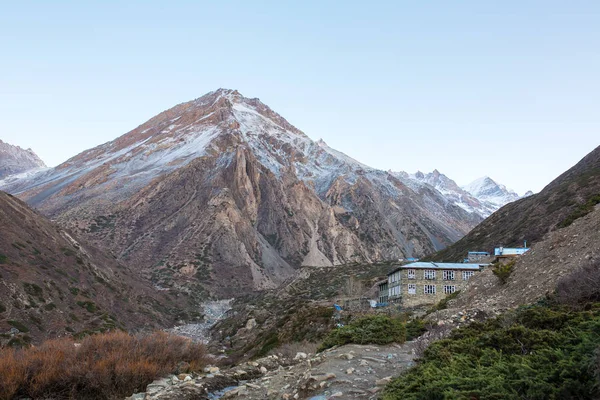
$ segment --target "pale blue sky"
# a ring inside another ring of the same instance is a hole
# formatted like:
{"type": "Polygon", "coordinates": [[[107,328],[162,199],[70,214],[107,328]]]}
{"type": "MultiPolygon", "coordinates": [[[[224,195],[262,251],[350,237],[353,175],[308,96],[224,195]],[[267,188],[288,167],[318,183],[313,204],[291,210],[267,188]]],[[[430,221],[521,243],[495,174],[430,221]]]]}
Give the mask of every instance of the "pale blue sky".
{"type": "Polygon", "coordinates": [[[50,165],[56,165],[79,152],[122,135],[163,110],[221,87],[238,89],[244,96],[258,97],[315,140],[322,138],[331,146],[375,168],[412,171],[438,169],[462,184],[486,174],[521,193],[528,189],[538,190],[600,144],[600,1],[519,1],[297,1],[250,1],[88,2],[42,1],[2,2],[0,14],[0,122],[0,139],[33,149],[50,165]]]}

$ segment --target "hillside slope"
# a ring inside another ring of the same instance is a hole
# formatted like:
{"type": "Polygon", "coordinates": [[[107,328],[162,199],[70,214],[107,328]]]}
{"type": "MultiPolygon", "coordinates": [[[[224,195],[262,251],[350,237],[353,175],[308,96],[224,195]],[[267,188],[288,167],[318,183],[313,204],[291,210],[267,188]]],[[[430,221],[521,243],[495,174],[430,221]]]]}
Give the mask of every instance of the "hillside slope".
{"type": "Polygon", "coordinates": [[[141,282],[129,269],[91,246],[83,243],[32,210],[23,202],[5,193],[0,191],[0,223],[2,231],[0,238],[0,325],[0,341],[34,341],[66,335],[118,328],[133,330],[171,326],[182,313],[172,300],[141,282]],[[21,333],[11,337],[10,328],[17,329],[21,333]]]}
{"type": "Polygon", "coordinates": [[[532,246],[531,250],[518,259],[514,266],[513,271],[504,285],[500,283],[498,278],[492,273],[491,269],[487,269],[473,278],[457,299],[452,303],[451,308],[469,308],[485,310],[501,310],[535,302],[547,294],[551,294],[555,291],[558,281],[563,277],[572,273],[581,267],[589,264],[600,259],[600,206],[596,206],[595,210],[589,214],[577,220],[570,226],[552,232],[546,235],[543,240],[537,242],[532,246]]]}
{"type": "Polygon", "coordinates": [[[454,244],[430,257],[431,259],[439,261],[457,261],[462,259],[468,251],[484,250],[491,251],[497,246],[521,246],[525,240],[530,245],[542,239],[544,235],[560,226],[564,226],[584,210],[589,208],[588,202],[593,202],[600,194],[600,147],[597,147],[573,167],[561,175],[548,185],[539,193],[519,200],[503,207],[474,228],[470,233],[454,244]]]}

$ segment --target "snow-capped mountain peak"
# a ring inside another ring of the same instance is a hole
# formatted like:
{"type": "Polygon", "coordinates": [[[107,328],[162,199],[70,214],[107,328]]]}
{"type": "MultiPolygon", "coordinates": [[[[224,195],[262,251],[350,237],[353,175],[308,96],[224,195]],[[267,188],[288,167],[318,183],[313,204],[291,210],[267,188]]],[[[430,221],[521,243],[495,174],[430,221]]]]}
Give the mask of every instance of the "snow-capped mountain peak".
{"type": "Polygon", "coordinates": [[[489,177],[485,176],[480,178],[479,178],[462,188],[467,191],[480,200],[491,203],[499,207],[501,207],[511,202],[519,199],[520,197],[517,193],[496,182],[489,177]]]}
{"type": "Polygon", "coordinates": [[[0,140],[0,179],[34,170],[38,170],[46,167],[43,161],[35,154],[31,148],[25,150],[18,146],[11,145],[0,140]]]}

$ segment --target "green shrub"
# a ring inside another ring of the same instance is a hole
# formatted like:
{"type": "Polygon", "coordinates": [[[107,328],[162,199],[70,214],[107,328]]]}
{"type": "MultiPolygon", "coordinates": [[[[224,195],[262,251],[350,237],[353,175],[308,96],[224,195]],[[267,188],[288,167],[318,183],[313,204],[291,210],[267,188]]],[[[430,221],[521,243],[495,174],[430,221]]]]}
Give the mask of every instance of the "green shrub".
{"type": "Polygon", "coordinates": [[[79,294],[80,291],[81,290],[75,287],[69,287],[69,291],[74,295],[75,295],[75,296],[79,294]]]}
{"type": "Polygon", "coordinates": [[[383,400],[402,399],[540,399],[597,398],[600,394],[598,359],[600,344],[600,305],[591,306],[590,310],[577,312],[560,306],[542,304],[519,309],[483,323],[474,323],[453,332],[449,338],[431,344],[416,366],[391,382],[386,388],[382,396],[383,400]]]}
{"type": "Polygon", "coordinates": [[[29,328],[22,323],[18,321],[14,320],[9,320],[8,323],[15,328],[24,333],[25,333],[29,332],[29,328]]]}
{"type": "Polygon", "coordinates": [[[8,261],[8,257],[5,255],[0,253],[0,264],[6,264],[8,261]]]}
{"type": "Polygon", "coordinates": [[[433,312],[438,311],[444,310],[448,308],[448,303],[449,301],[454,299],[460,294],[460,290],[446,296],[446,297],[441,300],[429,310],[428,310],[427,314],[429,314],[433,312]]]}
{"type": "Polygon", "coordinates": [[[417,338],[427,331],[425,324],[423,320],[418,318],[410,321],[406,323],[406,340],[413,340],[417,338]]]}
{"type": "Polygon", "coordinates": [[[324,340],[317,351],[322,351],[331,347],[350,343],[363,344],[376,344],[403,343],[406,339],[406,327],[400,320],[381,315],[369,316],[359,318],[340,328],[333,330],[324,340]]]}
{"type": "Polygon", "coordinates": [[[77,301],[77,305],[78,305],[83,308],[85,308],[88,312],[92,313],[96,311],[97,311],[97,307],[94,302],[90,301],[77,301]]]}
{"type": "Polygon", "coordinates": [[[512,260],[512,261],[502,264],[504,263],[497,263],[492,270],[493,274],[497,276],[502,284],[506,284],[507,281],[510,275],[512,274],[513,268],[516,262],[516,260],[512,260]]]}
{"type": "Polygon", "coordinates": [[[3,305],[5,304],[0,303],[0,313],[2,313],[6,311],[7,309],[5,308],[7,307],[3,305]]]}
{"type": "Polygon", "coordinates": [[[23,285],[25,292],[31,296],[36,297],[40,302],[44,302],[45,301],[43,297],[43,290],[41,287],[34,283],[28,283],[24,282],[23,285]]]}
{"type": "Polygon", "coordinates": [[[261,348],[257,354],[258,357],[262,357],[266,355],[273,349],[279,346],[280,342],[277,333],[273,333],[265,339],[261,348]]]}

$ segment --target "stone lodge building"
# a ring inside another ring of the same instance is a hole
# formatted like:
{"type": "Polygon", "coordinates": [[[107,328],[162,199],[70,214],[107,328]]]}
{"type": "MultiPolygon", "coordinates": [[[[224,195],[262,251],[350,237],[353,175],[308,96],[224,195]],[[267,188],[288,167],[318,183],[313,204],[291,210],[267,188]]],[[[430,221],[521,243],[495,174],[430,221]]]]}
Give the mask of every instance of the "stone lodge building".
{"type": "Polygon", "coordinates": [[[416,262],[398,267],[388,274],[388,280],[379,284],[380,294],[380,300],[385,296],[384,292],[387,287],[387,300],[391,303],[399,303],[405,308],[411,308],[432,305],[438,302],[448,295],[462,289],[473,275],[479,272],[488,264],[416,262]]]}

